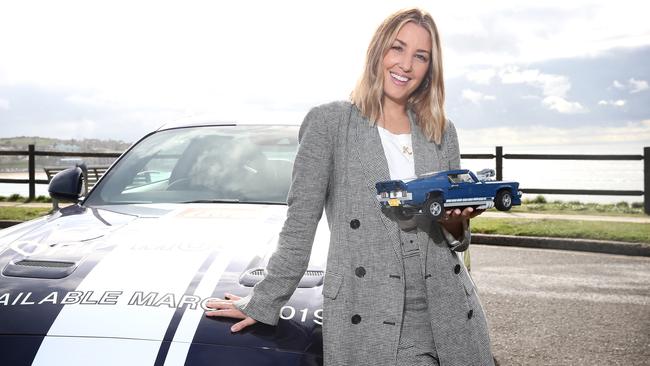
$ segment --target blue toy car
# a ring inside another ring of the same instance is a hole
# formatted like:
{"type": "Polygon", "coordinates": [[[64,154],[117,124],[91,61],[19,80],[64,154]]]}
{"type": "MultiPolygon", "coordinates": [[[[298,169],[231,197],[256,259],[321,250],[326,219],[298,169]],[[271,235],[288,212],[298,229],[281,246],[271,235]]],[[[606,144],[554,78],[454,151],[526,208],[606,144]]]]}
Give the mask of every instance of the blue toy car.
{"type": "Polygon", "coordinates": [[[467,169],[459,169],[424,174],[418,178],[410,181],[394,180],[380,182],[376,183],[377,197],[384,209],[391,211],[400,219],[408,219],[417,214],[423,214],[434,220],[438,220],[443,216],[445,208],[456,207],[462,208],[471,207],[478,209],[486,209],[494,207],[501,211],[508,211],[512,206],[521,204],[521,193],[518,189],[519,182],[495,181],[489,179],[494,175],[494,171],[487,169],[479,172],[479,177],[467,169]]]}

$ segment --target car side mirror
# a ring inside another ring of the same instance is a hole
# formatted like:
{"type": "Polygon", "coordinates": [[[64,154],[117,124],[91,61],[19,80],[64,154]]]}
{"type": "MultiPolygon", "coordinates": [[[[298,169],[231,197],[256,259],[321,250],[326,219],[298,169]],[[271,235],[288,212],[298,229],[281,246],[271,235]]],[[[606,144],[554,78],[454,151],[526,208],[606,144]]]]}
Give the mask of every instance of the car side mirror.
{"type": "Polygon", "coordinates": [[[71,167],[56,174],[51,180],[48,189],[50,196],[55,200],[66,202],[78,202],[83,186],[84,173],[81,166],[71,167]]]}

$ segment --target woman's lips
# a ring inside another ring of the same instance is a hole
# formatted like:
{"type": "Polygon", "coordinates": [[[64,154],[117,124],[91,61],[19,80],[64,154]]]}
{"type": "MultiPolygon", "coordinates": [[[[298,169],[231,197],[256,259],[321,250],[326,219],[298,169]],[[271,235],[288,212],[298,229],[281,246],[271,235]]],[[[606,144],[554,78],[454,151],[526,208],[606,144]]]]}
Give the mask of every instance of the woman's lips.
{"type": "Polygon", "coordinates": [[[390,75],[393,82],[397,84],[398,85],[404,85],[411,79],[405,76],[397,74],[393,72],[389,72],[390,75]]]}

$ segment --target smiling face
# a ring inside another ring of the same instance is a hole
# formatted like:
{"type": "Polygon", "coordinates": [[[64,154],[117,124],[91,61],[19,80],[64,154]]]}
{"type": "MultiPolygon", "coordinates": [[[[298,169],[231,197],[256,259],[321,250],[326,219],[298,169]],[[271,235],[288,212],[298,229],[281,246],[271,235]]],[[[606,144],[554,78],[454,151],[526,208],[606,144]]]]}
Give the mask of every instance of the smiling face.
{"type": "Polygon", "coordinates": [[[425,28],[412,22],[407,22],[399,31],[396,38],[390,46],[383,59],[384,94],[384,98],[401,105],[406,105],[408,99],[426,77],[429,70],[432,43],[430,34],[425,28]]]}

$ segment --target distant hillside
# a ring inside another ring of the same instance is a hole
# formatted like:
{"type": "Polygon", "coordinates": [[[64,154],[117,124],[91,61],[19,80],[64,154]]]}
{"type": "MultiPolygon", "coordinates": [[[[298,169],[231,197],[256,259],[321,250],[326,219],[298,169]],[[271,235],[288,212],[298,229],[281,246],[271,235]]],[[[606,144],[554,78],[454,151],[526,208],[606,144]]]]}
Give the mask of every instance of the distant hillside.
{"type": "Polygon", "coordinates": [[[37,150],[56,151],[67,151],[72,152],[76,151],[91,152],[122,152],[128,148],[131,143],[117,140],[81,139],[83,140],[73,139],[61,139],[27,136],[19,136],[21,137],[4,138],[0,138],[0,150],[27,150],[28,144],[35,144],[37,150]]]}
{"type": "MultiPolygon", "coordinates": [[[[27,151],[28,145],[34,144],[37,151],[78,152],[111,152],[122,153],[132,144],[119,140],[79,139],[60,139],[37,137],[33,137],[19,136],[21,137],[4,138],[0,138],[0,151],[15,150],[27,151]]],[[[71,166],[78,162],[84,161],[90,166],[107,166],[111,164],[114,158],[86,158],[64,157],[36,156],[36,168],[39,170],[46,166],[71,166]]],[[[28,168],[28,158],[26,155],[22,156],[6,156],[0,155],[0,172],[26,172],[28,168]]]]}

